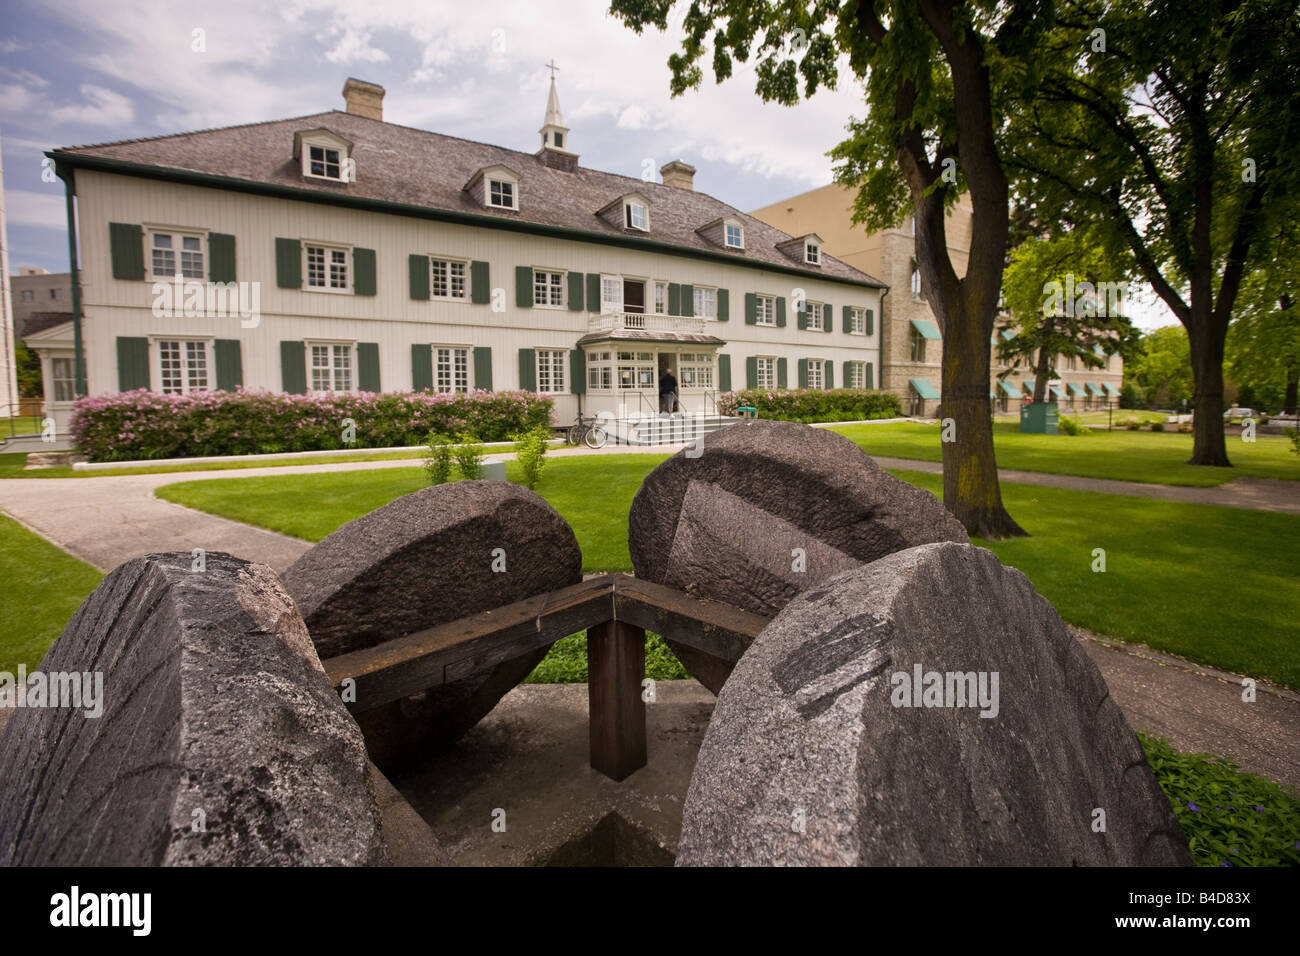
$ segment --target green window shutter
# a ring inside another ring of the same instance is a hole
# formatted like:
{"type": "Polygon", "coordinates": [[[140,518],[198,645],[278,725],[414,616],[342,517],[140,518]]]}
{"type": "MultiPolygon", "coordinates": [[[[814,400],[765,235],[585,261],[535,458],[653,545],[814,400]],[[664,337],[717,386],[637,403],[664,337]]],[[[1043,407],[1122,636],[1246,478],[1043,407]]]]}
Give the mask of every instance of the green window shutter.
{"type": "Polygon", "coordinates": [[[788,366],[786,358],[782,357],[777,359],[777,386],[780,388],[788,388],[788,377],[787,370],[788,366]]]}
{"type": "Polygon", "coordinates": [[[845,333],[852,333],[852,307],[845,305],[842,310],[842,328],[845,333]]]}
{"type": "Polygon", "coordinates": [[[724,392],[732,390],[731,371],[731,356],[726,354],[718,354],[718,373],[719,389],[724,392]]]}
{"type": "Polygon", "coordinates": [[[718,321],[729,321],[729,291],[724,288],[717,289],[717,317],[718,321]]]}
{"type": "Polygon", "coordinates": [[[852,361],[844,361],[842,364],[842,379],[844,387],[850,387],[851,377],[851,371],[852,361]]]}
{"type": "Polygon", "coordinates": [[[378,343],[357,343],[358,388],[360,391],[377,393],[381,391],[379,347],[378,343]]]}
{"type": "Polygon", "coordinates": [[[306,347],[303,341],[280,341],[282,383],[282,391],[292,394],[305,394],[307,390],[306,359],[306,347]]]}
{"type": "Polygon", "coordinates": [[[670,283],[668,289],[668,314],[673,315],[681,315],[681,294],[682,288],[680,284],[674,283],[670,283]]]}
{"type": "Polygon", "coordinates": [[[808,312],[802,309],[797,311],[797,328],[800,330],[805,330],[808,326],[807,318],[808,312]]]}
{"type": "Polygon", "coordinates": [[[694,285],[686,284],[681,286],[681,315],[687,317],[693,317],[694,313],[693,309],[694,301],[694,285]]]}
{"type": "Polygon", "coordinates": [[[150,375],[148,350],[149,346],[148,339],[144,337],[120,337],[116,338],[119,385],[119,391],[126,391],[150,387],[150,375]]]}
{"type": "Polygon", "coordinates": [[[276,258],[277,286],[281,288],[288,288],[299,289],[302,283],[301,270],[301,254],[300,243],[297,239],[283,238],[277,238],[275,242],[276,258]]]}
{"type": "Polygon", "coordinates": [[[573,311],[582,311],[584,307],[584,278],[583,273],[570,271],[567,275],[568,310],[573,311]]]}
{"type": "Polygon", "coordinates": [[[803,389],[808,388],[808,359],[799,359],[797,365],[797,382],[798,388],[803,389]]]}
{"type": "Polygon", "coordinates": [[[472,261],[470,266],[471,278],[471,302],[475,304],[486,304],[490,302],[490,276],[489,263],[485,261],[472,261]]]}
{"type": "Polygon", "coordinates": [[[215,384],[218,390],[232,391],[243,384],[242,371],[241,344],[239,340],[227,339],[215,339],[214,345],[215,384]]]}
{"type": "Polygon", "coordinates": [[[586,374],[585,353],[583,349],[577,348],[570,350],[570,392],[580,395],[586,393],[586,374]]]}
{"type": "Polygon", "coordinates": [[[412,368],[412,388],[416,391],[431,390],[433,385],[432,348],[429,344],[413,344],[411,348],[412,368]]]}
{"type": "Polygon", "coordinates": [[[587,273],[586,278],[586,310],[590,312],[599,312],[601,308],[601,277],[599,273],[587,273]]]}
{"type": "Polygon", "coordinates": [[[754,293],[745,293],[745,323],[751,325],[755,325],[757,321],[757,295],[754,293]]]}
{"type": "Polygon", "coordinates": [[[785,297],[778,297],[776,301],[776,321],[777,327],[786,327],[786,301],[785,297]]]}
{"type": "Polygon", "coordinates": [[[830,304],[823,304],[822,308],[823,312],[822,317],[822,330],[827,333],[833,332],[833,306],[830,304]]]}
{"type": "Polygon", "coordinates": [[[865,331],[867,335],[872,335],[874,332],[874,311],[868,308],[865,312],[865,331]]]}
{"type": "Polygon", "coordinates": [[[376,258],[374,249],[353,248],[353,267],[354,271],[353,292],[357,295],[376,295],[376,258]]]}
{"type": "Polygon", "coordinates": [[[520,348],[518,352],[519,374],[519,387],[526,391],[532,392],[536,391],[536,373],[535,350],[530,348],[520,348]]]}
{"type": "Polygon", "coordinates": [[[829,390],[834,388],[833,362],[828,360],[823,363],[824,375],[824,385],[825,389],[829,390]]]}
{"type": "Polygon", "coordinates": [[[874,389],[875,387],[873,363],[867,362],[864,367],[864,386],[868,389],[874,389]]]}
{"type": "Polygon", "coordinates": [[[209,279],[213,282],[236,282],[235,255],[235,236],[226,234],[208,233],[209,279]]]}
{"type": "Polygon", "coordinates": [[[746,387],[752,389],[757,387],[757,357],[751,356],[746,358],[746,387]]]}
{"type": "Polygon", "coordinates": [[[493,386],[492,373],[492,351],[490,347],[475,347],[473,351],[474,371],[474,389],[492,390],[493,386]]]}
{"type": "Polygon", "coordinates": [[[409,254],[408,259],[409,281],[409,294],[411,299],[420,300],[428,300],[430,296],[430,264],[429,257],[425,255],[409,254]]]}
{"type": "Polygon", "coordinates": [[[144,266],[143,231],[141,225],[110,222],[110,248],[112,267],[112,274],[115,279],[141,280],[145,277],[144,266]]]}
{"type": "Polygon", "coordinates": [[[534,305],[533,276],[533,268],[526,266],[517,266],[515,270],[516,298],[517,307],[530,308],[534,305]]]}

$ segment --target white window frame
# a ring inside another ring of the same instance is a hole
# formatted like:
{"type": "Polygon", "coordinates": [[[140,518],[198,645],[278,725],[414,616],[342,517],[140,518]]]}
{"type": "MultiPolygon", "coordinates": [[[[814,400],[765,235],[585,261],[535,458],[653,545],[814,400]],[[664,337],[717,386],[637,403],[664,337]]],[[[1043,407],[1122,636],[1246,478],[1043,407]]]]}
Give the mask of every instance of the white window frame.
{"type": "Polygon", "coordinates": [[[636,200],[629,199],[624,201],[624,223],[627,228],[645,232],[650,232],[649,219],[649,208],[647,204],[636,200]],[[635,223],[637,211],[639,211],[643,224],[639,225],[635,223]]]}
{"type": "Polygon", "coordinates": [[[600,274],[600,314],[621,313],[624,309],[624,297],[623,279],[622,275],[600,274]],[[617,302],[609,298],[609,293],[617,289],[617,302]]]}
{"type": "Polygon", "coordinates": [[[519,210],[519,182],[512,178],[500,176],[484,176],[484,202],[489,208],[519,210]],[[494,183],[503,186],[509,186],[511,203],[507,204],[493,201],[492,187],[494,183]]]}
{"type": "Polygon", "coordinates": [[[173,282],[176,274],[174,270],[169,274],[159,273],[154,266],[154,237],[160,235],[166,235],[172,238],[173,244],[171,251],[175,262],[183,271],[184,238],[197,239],[199,244],[200,267],[198,276],[185,276],[185,281],[193,281],[206,282],[208,277],[208,253],[206,232],[192,228],[161,226],[145,226],[145,236],[148,271],[153,282],[173,282]]]}
{"type": "Polygon", "coordinates": [[[756,294],[756,325],[761,326],[773,327],[777,326],[776,311],[776,296],[756,294]],[[765,321],[765,314],[769,317],[771,321],[765,321]]]}
{"type": "Polygon", "coordinates": [[[866,362],[863,360],[850,360],[848,363],[848,369],[846,377],[848,380],[844,383],[844,387],[852,389],[864,389],[868,388],[866,381],[866,362]]]}
{"type": "Polygon", "coordinates": [[[669,283],[665,280],[654,280],[651,286],[651,290],[653,314],[657,314],[662,315],[667,314],[668,310],[669,283]]]}
{"type": "Polygon", "coordinates": [[[354,273],[351,247],[334,243],[311,240],[303,240],[301,244],[302,248],[302,287],[304,291],[334,294],[353,294],[354,273]],[[322,249],[325,253],[324,265],[326,286],[310,285],[310,253],[311,249],[322,249]],[[332,253],[343,253],[343,267],[345,271],[346,283],[344,287],[334,287],[329,285],[332,275],[332,253]]]}
{"type": "Polygon", "coordinates": [[[337,394],[348,394],[357,392],[358,388],[357,382],[358,374],[356,341],[351,340],[327,339],[304,339],[306,358],[307,390],[312,395],[337,394]],[[319,347],[329,348],[329,387],[324,389],[315,387],[314,376],[315,367],[313,349],[319,347]],[[347,390],[334,388],[338,370],[336,359],[338,349],[347,349],[349,381],[347,390]]]}
{"type": "Polygon", "coordinates": [[[534,350],[535,362],[536,390],[538,394],[560,395],[568,393],[567,377],[568,349],[537,348],[534,350]]]}
{"type": "Polygon", "coordinates": [[[76,401],[75,380],[75,356],[71,353],[51,355],[49,361],[50,398],[54,404],[71,404],[76,401]],[[57,374],[57,363],[67,363],[67,376],[57,374]],[[67,398],[59,398],[59,385],[66,385],[67,398]]]}
{"type": "Polygon", "coordinates": [[[607,348],[593,350],[586,352],[587,382],[588,391],[615,392],[615,371],[614,350],[607,348]]]}
{"type": "Polygon", "coordinates": [[[677,377],[679,381],[679,389],[683,391],[687,390],[700,391],[714,389],[716,380],[716,354],[707,352],[691,353],[682,351],[677,358],[677,377]]]}
{"type": "Polygon", "coordinates": [[[806,299],[804,304],[806,316],[806,329],[810,331],[816,331],[820,332],[824,331],[824,320],[825,316],[824,303],[806,299]],[[812,324],[816,315],[816,325],[812,324]]]}
{"type": "Polygon", "coordinates": [[[808,264],[817,265],[821,265],[821,248],[819,243],[809,241],[805,243],[805,262],[808,264]]]}
{"type": "Polygon", "coordinates": [[[756,356],[756,388],[777,388],[777,358],[773,356],[756,356]]]}
{"type": "Polygon", "coordinates": [[[813,390],[825,390],[825,360],[821,359],[808,359],[806,368],[807,372],[808,389],[813,390]],[[814,376],[817,381],[814,383],[814,376]]]}
{"type": "Polygon", "coordinates": [[[911,261],[911,272],[909,278],[912,298],[919,301],[922,297],[922,285],[921,276],[918,263],[914,260],[911,261]]]}
{"type": "Polygon", "coordinates": [[[473,370],[473,348],[468,344],[444,343],[431,343],[431,373],[432,381],[431,390],[437,394],[466,394],[474,389],[473,370]],[[458,385],[459,371],[456,352],[463,353],[463,388],[458,385]],[[446,373],[444,377],[440,352],[448,352],[446,373]]]}
{"type": "Polygon", "coordinates": [[[658,377],[656,354],[653,350],[646,351],[633,348],[613,351],[613,363],[615,371],[613,378],[614,390],[621,392],[653,389],[657,387],[658,377]],[[628,384],[624,384],[624,372],[630,373],[628,384]]]}
{"type": "Polygon", "coordinates": [[[695,285],[693,289],[693,313],[694,317],[710,320],[717,320],[717,287],[695,285]],[[709,306],[707,309],[702,306],[709,306]]]}
{"type": "Polygon", "coordinates": [[[866,336],[866,310],[862,307],[850,307],[850,334],[866,336]]]}
{"type": "Polygon", "coordinates": [[[180,334],[151,336],[149,340],[151,354],[150,358],[152,390],[160,394],[174,394],[187,395],[215,390],[215,370],[213,338],[209,336],[180,334]],[[174,342],[179,344],[180,373],[182,379],[179,391],[165,391],[162,363],[163,359],[163,344],[174,342]],[[191,370],[188,366],[187,357],[189,351],[187,347],[190,343],[201,344],[203,348],[203,362],[206,384],[198,388],[192,384],[191,370]]]}
{"type": "Polygon", "coordinates": [[[733,249],[744,249],[744,228],[742,224],[733,222],[724,222],[723,229],[724,246],[733,249]],[[731,240],[731,235],[730,230],[736,230],[738,241],[734,243],[731,240]]]}
{"type": "Polygon", "coordinates": [[[567,271],[550,267],[533,267],[533,303],[535,308],[562,310],[566,307],[567,299],[567,271]],[[549,294],[545,302],[538,300],[538,275],[549,277],[543,286],[547,292],[558,292],[558,302],[551,302],[549,294]],[[549,278],[558,278],[558,284],[551,282],[549,278]]]}
{"type": "Polygon", "coordinates": [[[439,301],[466,302],[470,301],[470,261],[465,259],[435,255],[429,255],[430,299],[439,301]],[[437,282],[436,269],[439,264],[446,265],[446,293],[441,295],[435,291],[437,282]],[[461,295],[454,295],[453,266],[461,266],[461,295]]]}
{"type": "Polygon", "coordinates": [[[318,141],[303,140],[302,145],[303,171],[304,177],[340,183],[348,183],[348,156],[345,149],[337,144],[318,141]],[[328,169],[329,164],[328,153],[333,152],[337,154],[338,175],[334,176],[312,172],[312,151],[315,149],[322,150],[322,163],[324,168],[328,169]]]}

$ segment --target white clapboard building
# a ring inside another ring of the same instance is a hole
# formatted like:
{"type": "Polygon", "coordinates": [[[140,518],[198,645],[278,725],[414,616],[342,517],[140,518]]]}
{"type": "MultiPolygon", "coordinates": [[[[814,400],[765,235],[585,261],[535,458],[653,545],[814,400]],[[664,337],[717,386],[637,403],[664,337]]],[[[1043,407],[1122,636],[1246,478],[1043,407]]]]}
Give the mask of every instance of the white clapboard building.
{"type": "Polygon", "coordinates": [[[670,369],[678,380],[684,412],[711,412],[722,391],[751,386],[826,388],[878,386],[881,282],[826,254],[817,236],[791,236],[693,188],[694,167],[678,161],[661,167],[662,184],[581,167],[552,83],[537,153],[527,153],[383,122],[383,88],[349,78],[343,91],[347,110],[190,133],[54,150],[49,154],[74,201],[79,262],[72,262],[74,320],[28,336],[44,362],[47,408],[64,429],[74,397],[145,388],[168,394],[239,387],[287,392],[524,389],[554,396],[556,425],[601,411],[656,412],[660,373],[670,369]],[[83,342],[84,375],[78,380],[76,338],[83,342]]]}

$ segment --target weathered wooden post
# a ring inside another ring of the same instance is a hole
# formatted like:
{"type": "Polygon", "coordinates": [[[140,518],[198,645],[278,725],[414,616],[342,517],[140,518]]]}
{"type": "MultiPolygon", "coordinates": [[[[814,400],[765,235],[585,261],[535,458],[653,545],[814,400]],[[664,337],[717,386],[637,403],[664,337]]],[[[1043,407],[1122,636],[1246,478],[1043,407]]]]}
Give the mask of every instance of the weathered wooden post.
{"type": "Polygon", "coordinates": [[[647,763],[645,705],[641,695],[645,663],[645,630],[620,621],[609,621],[589,628],[587,632],[588,663],[590,762],[592,767],[614,780],[621,781],[647,763]]]}

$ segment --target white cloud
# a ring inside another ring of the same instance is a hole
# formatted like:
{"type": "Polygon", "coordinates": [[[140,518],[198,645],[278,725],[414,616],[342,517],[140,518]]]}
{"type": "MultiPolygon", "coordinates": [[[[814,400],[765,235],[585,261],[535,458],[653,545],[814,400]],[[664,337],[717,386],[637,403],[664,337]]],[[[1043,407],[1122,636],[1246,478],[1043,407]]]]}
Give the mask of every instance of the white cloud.
{"type": "Polygon", "coordinates": [[[622,129],[640,130],[646,128],[649,115],[645,108],[637,105],[630,105],[622,111],[618,118],[616,125],[622,129]]]}
{"type": "Polygon", "coordinates": [[[324,54],[328,62],[344,64],[358,62],[379,63],[389,61],[389,55],[381,49],[371,46],[371,34],[347,27],[332,30],[327,34],[317,38],[323,40],[327,36],[338,35],[338,39],[334,47],[324,54]]]}
{"type": "Polygon", "coordinates": [[[63,229],[66,225],[66,198],[61,194],[62,183],[51,185],[51,192],[38,192],[12,189],[5,192],[6,220],[9,225],[20,224],[24,225],[63,229]]]}
{"type": "Polygon", "coordinates": [[[82,104],[62,106],[53,110],[49,117],[57,124],[73,124],[118,127],[131,123],[135,107],[129,98],[106,88],[92,84],[82,84],[79,89],[86,102],[82,104]]]}

